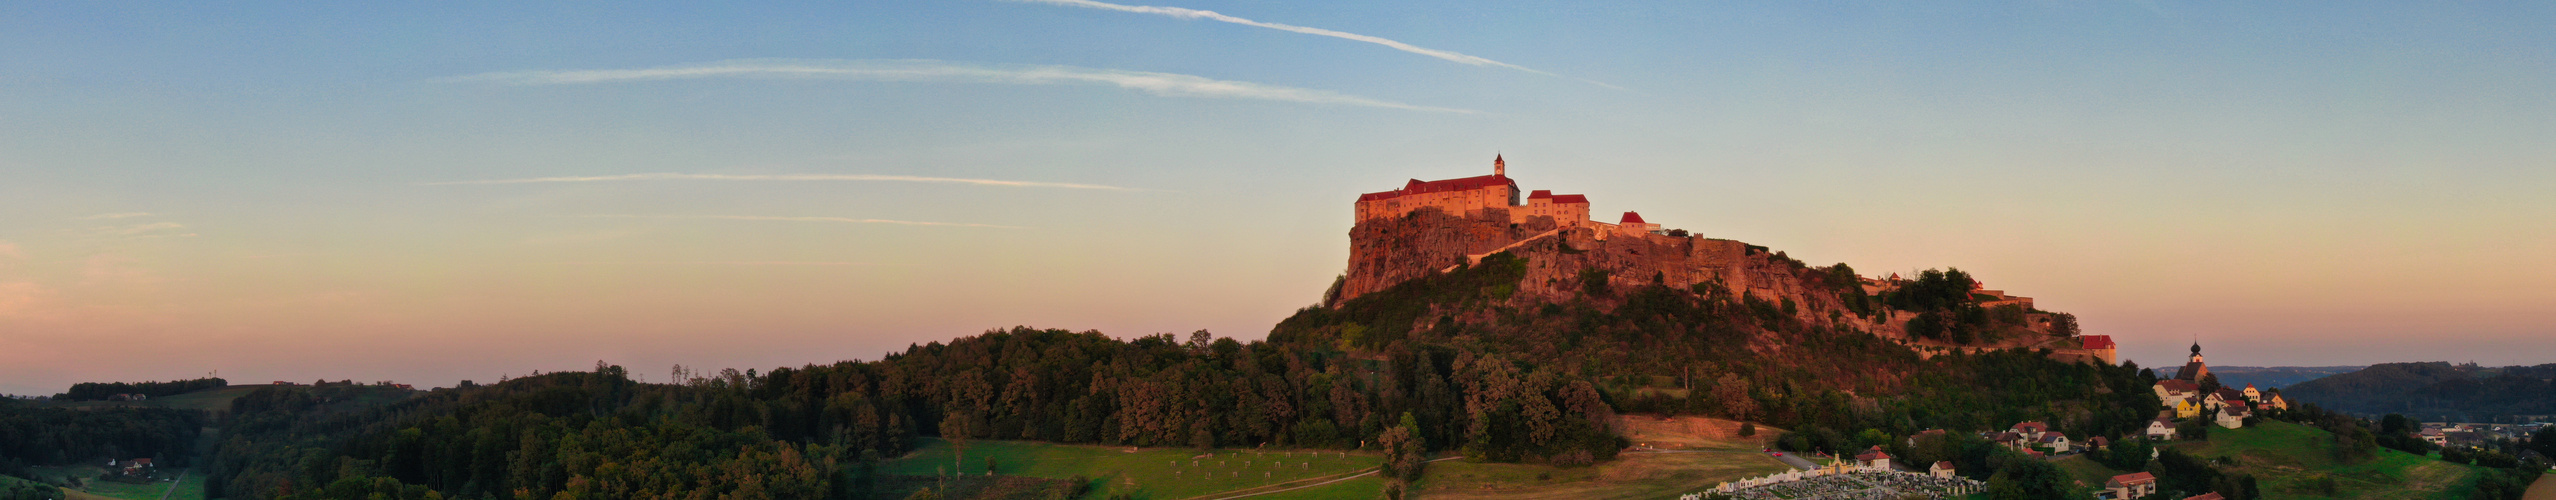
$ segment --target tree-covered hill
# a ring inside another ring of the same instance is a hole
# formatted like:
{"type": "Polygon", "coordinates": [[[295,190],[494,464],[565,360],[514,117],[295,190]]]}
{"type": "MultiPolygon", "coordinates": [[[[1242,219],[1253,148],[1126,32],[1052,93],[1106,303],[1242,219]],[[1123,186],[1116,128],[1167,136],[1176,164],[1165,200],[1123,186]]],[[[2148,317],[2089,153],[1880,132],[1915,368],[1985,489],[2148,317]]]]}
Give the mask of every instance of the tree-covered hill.
{"type": "MultiPolygon", "coordinates": [[[[1787,307],[1709,286],[1614,288],[1594,279],[1582,299],[1517,311],[1498,301],[1521,277],[1516,256],[1496,255],[1476,265],[1433,274],[1332,307],[1309,308],[1276,327],[1268,340],[1247,342],[1202,332],[1117,339],[1095,332],[1014,328],[912,347],[878,360],[705,374],[677,368],[673,384],[637,384],[616,366],[447,389],[377,406],[328,392],[336,387],[270,387],[236,400],[214,460],[214,488],[233,498],[678,498],[769,495],[786,498],[865,498],[881,484],[871,465],[913,451],[920,436],[964,443],[989,439],[1152,447],[1366,448],[1402,458],[1433,450],[1488,461],[1577,466],[1610,460],[1627,444],[1610,429],[1619,411],[1699,414],[1765,422],[1800,431],[1802,447],[1839,451],[1939,427],[1965,433],[2039,419],[2073,435],[2121,436],[2139,427],[2157,404],[2137,367],[2061,362],[2033,349],[1923,357],[1906,346],[1849,328],[1810,325],[1787,307]]],[[[1961,324],[1966,297],[1865,297],[1876,304],[1918,303],[1961,324]]],[[[1401,479],[1421,474],[1417,459],[1391,458],[1401,479]]],[[[1939,272],[1944,289],[1967,289],[1939,272]]]]}
{"type": "Polygon", "coordinates": [[[2455,365],[2444,362],[2376,364],[2361,370],[2300,383],[2283,390],[2286,397],[2342,411],[2368,415],[2394,413],[2434,420],[2492,421],[2516,415],[2556,415],[2556,369],[2556,364],[2491,368],[2471,364],[2455,365]]]}

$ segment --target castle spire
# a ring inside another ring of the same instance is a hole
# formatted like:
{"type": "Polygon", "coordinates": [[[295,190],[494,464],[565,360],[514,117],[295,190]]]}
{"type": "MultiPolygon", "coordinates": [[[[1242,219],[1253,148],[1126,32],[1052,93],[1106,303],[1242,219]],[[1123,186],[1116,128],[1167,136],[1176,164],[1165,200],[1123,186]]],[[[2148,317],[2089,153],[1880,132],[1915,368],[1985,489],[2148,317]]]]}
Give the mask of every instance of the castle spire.
{"type": "Polygon", "coordinates": [[[1494,163],[1495,171],[1494,175],[1505,176],[1505,162],[1503,156],[1495,153],[1495,159],[1494,163]]]}

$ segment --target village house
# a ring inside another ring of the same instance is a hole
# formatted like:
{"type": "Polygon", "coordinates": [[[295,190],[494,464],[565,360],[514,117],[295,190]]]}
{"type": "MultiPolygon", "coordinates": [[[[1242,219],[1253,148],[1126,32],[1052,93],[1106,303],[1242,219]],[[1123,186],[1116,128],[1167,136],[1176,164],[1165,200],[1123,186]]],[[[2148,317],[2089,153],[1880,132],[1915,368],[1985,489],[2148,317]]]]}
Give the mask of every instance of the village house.
{"type": "MultiPolygon", "coordinates": [[[[2080,348],[2085,349],[2108,365],[2117,364],[2117,343],[2107,335],[2085,335],[2080,337],[2080,348]]],[[[2028,302],[2029,298],[2021,298],[2028,302]]]]}
{"type": "Polygon", "coordinates": [[[2155,492],[2157,480],[2152,474],[2145,472],[2138,472],[2129,474],[2117,475],[2108,480],[2105,486],[2107,492],[2112,494],[2113,498],[2126,499],[2133,499],[2147,496],[2155,492]]]}
{"type": "Polygon", "coordinates": [[[2194,382],[2176,379],[2167,379],[2158,381],[2152,388],[2161,402],[2169,404],[2180,399],[2199,395],[2199,386],[2194,382]]]}
{"type": "Polygon", "coordinates": [[[2214,423],[2220,427],[2234,429],[2243,427],[2243,420],[2250,414],[2242,405],[2229,405],[2217,413],[2214,423]]]}
{"type": "Polygon", "coordinates": [[[2040,440],[2044,434],[2048,432],[2048,426],[2045,422],[2034,421],[2015,424],[2010,430],[2020,435],[2026,439],[2036,441],[2040,440]]]}
{"type": "Polygon", "coordinates": [[[2043,435],[2039,441],[2042,447],[2050,449],[2052,454],[2065,454],[2070,452],[2070,442],[2064,434],[2055,432],[2051,432],[2043,435]]]}
{"type": "Polygon", "coordinates": [[[1877,445],[1866,452],[1855,457],[1857,465],[1870,469],[1886,470],[1890,468],[1890,456],[1877,445]]]}
{"type": "Polygon", "coordinates": [[[1928,472],[1931,476],[1939,478],[1952,478],[1957,474],[1954,465],[1948,461],[1938,461],[1930,467],[1928,472]]]}
{"type": "Polygon", "coordinates": [[[2023,450],[2027,448],[2030,441],[2021,434],[2014,432],[2000,432],[1990,435],[1989,440],[1993,443],[2017,450],[2023,450]]]}
{"type": "Polygon", "coordinates": [[[2200,398],[2190,397],[2186,397],[2175,401],[2173,410],[2176,418],[2180,419],[2197,418],[2203,413],[2203,407],[2200,398]]]}
{"type": "Polygon", "coordinates": [[[2144,434],[2152,440],[2171,440],[2175,434],[2175,428],[2171,420],[2163,415],[2150,421],[2144,434]]]}
{"type": "Polygon", "coordinates": [[[2244,400],[2250,403],[2260,403],[2262,400],[2262,394],[2253,384],[2249,383],[2243,388],[2242,393],[2244,400]]]}
{"type": "Polygon", "coordinates": [[[2269,393],[2268,401],[2264,406],[2270,408],[2282,410],[2287,410],[2291,407],[2289,403],[2277,389],[2269,393]]]}
{"type": "Polygon", "coordinates": [[[2083,449],[2088,450],[2100,450],[2108,448],[2110,444],[2109,440],[2105,437],[2101,436],[2095,436],[2082,441],[2083,449]]]}

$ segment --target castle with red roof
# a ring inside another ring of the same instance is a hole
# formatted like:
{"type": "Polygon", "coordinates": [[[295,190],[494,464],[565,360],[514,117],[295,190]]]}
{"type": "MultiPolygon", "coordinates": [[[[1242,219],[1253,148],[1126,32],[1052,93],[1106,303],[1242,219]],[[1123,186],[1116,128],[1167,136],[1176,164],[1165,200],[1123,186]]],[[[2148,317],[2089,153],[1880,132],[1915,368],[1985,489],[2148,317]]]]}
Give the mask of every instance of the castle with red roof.
{"type": "Polygon", "coordinates": [[[1660,225],[1645,222],[1638,213],[1626,211],[1618,223],[1612,224],[1590,220],[1590,202],[1586,196],[1577,194],[1554,194],[1548,190],[1535,190],[1520,199],[1521,189],[1515,181],[1505,175],[1505,158],[1495,155],[1493,174],[1489,175],[1432,181],[1410,180],[1400,189],[1362,194],[1355,203],[1356,221],[1361,223],[1375,219],[1401,217],[1424,209],[1435,208],[1451,216],[1472,217],[1492,209],[1504,209],[1513,223],[1527,224],[1538,218],[1548,218],[1558,228],[1591,227],[1600,229],[1599,234],[1644,234],[1660,230],[1660,225]]]}

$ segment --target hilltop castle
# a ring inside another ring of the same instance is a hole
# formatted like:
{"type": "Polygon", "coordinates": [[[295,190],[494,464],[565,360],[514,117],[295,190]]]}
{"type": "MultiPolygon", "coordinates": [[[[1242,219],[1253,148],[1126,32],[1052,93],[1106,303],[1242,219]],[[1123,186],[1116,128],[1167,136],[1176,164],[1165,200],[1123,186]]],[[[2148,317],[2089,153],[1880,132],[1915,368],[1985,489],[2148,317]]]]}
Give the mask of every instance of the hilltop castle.
{"type": "Polygon", "coordinates": [[[1610,224],[1589,219],[1590,203],[1586,196],[1575,194],[1557,195],[1548,190],[1536,190],[1526,195],[1521,204],[1519,184],[1505,175],[1505,159],[1495,154],[1493,173],[1489,175],[1433,181],[1409,180],[1402,189],[1362,194],[1355,203],[1356,221],[1362,224],[1374,219],[1402,217],[1421,210],[1434,208],[1454,217],[1479,217],[1494,209],[1504,210],[1512,224],[1539,225],[1537,219],[1547,219],[1557,228],[1589,227],[1598,229],[1600,239],[1609,234],[1636,235],[1661,231],[1659,224],[1646,223],[1637,212],[1625,212],[1618,223],[1610,224]]]}

